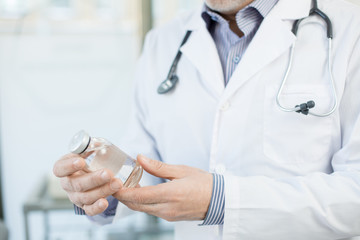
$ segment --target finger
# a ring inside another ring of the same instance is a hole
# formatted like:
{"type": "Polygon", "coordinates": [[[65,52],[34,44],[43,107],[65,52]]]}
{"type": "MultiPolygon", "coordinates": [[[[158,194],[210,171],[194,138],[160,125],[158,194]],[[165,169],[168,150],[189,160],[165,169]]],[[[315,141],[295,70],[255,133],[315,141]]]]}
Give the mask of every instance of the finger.
{"type": "Polygon", "coordinates": [[[77,155],[73,156],[69,156],[65,155],[64,157],[57,161],[54,165],[53,172],[55,176],[59,177],[63,177],[68,176],[76,172],[85,168],[86,164],[85,160],[77,155]]]}
{"type": "Polygon", "coordinates": [[[135,188],[122,188],[114,194],[112,195],[117,199],[122,202],[130,202],[138,204],[154,204],[168,202],[171,198],[172,192],[167,189],[169,188],[165,185],[169,183],[162,183],[164,184],[159,184],[155,186],[150,186],[135,188]]]}
{"type": "Polygon", "coordinates": [[[98,187],[110,182],[113,178],[113,174],[110,170],[104,169],[93,172],[92,172],[79,175],[78,174],[74,174],[70,176],[62,178],[61,180],[61,184],[64,190],[68,191],[77,192],[84,192],[98,187]]]}
{"type": "Polygon", "coordinates": [[[82,208],[88,216],[93,216],[101,213],[105,211],[107,208],[109,204],[107,200],[103,198],[102,198],[100,199],[99,199],[95,202],[92,204],[88,205],[84,205],[82,208]]]}
{"type": "Polygon", "coordinates": [[[153,204],[150,205],[146,204],[138,204],[131,202],[121,202],[129,208],[135,211],[138,211],[147,213],[164,219],[168,221],[176,221],[182,219],[182,217],[186,214],[188,213],[184,212],[180,212],[176,210],[176,207],[167,203],[153,204]]]}
{"type": "Polygon", "coordinates": [[[154,160],[142,155],[138,155],[137,160],[143,168],[144,170],[150,174],[158,177],[167,179],[171,180],[185,177],[190,174],[188,173],[189,169],[191,169],[184,166],[166,164],[160,161],[154,160]]]}
{"type": "Polygon", "coordinates": [[[118,179],[114,178],[110,183],[104,185],[86,192],[75,192],[68,194],[71,196],[69,196],[72,202],[79,206],[88,205],[95,203],[98,199],[103,198],[104,198],[113,194],[118,191],[122,186],[121,181],[118,179]]]}
{"type": "Polygon", "coordinates": [[[143,212],[156,216],[158,216],[161,214],[162,208],[164,204],[163,203],[155,204],[140,204],[132,202],[124,201],[122,203],[132,210],[136,211],[143,212]]]}

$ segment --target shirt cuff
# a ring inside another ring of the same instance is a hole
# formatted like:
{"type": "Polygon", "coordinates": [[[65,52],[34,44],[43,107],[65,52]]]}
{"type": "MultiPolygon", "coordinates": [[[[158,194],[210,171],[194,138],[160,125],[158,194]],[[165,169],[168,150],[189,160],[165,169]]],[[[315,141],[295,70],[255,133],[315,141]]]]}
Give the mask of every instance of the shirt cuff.
{"type": "Polygon", "coordinates": [[[215,174],[213,172],[213,184],[212,195],[208,211],[205,218],[203,222],[200,226],[205,225],[223,225],[224,223],[224,218],[225,198],[224,183],[224,179],[223,175],[215,174]]]}
{"type": "MultiPolygon", "coordinates": [[[[109,201],[109,205],[108,208],[102,213],[98,215],[100,215],[104,217],[113,216],[115,215],[118,202],[118,201],[115,197],[111,196],[108,196],[107,199],[108,203],[109,201]]],[[[76,215],[86,215],[85,211],[81,208],[74,205],[74,210],[76,215]]]]}
{"type": "Polygon", "coordinates": [[[73,205],[74,207],[74,211],[76,215],[86,215],[85,211],[81,208],[77,206],[75,204],[73,205]]]}

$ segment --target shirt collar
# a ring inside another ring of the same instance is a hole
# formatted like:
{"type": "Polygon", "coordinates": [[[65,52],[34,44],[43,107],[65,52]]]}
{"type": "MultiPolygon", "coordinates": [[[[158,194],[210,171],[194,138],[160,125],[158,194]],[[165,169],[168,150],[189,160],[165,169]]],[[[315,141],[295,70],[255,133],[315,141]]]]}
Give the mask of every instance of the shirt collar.
{"type": "Polygon", "coordinates": [[[246,7],[252,7],[256,9],[262,16],[264,18],[266,17],[271,10],[276,4],[279,1],[277,0],[255,0],[250,4],[246,7]]]}

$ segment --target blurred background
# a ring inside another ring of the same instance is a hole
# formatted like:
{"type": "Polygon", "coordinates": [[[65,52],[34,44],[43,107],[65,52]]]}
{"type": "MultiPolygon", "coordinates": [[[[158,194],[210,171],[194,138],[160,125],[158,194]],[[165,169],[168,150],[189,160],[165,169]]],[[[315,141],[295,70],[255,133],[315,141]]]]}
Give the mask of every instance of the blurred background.
{"type": "MultiPolygon", "coordinates": [[[[0,0],[0,96],[1,186],[0,219],[4,219],[11,240],[31,239],[35,240],[46,239],[56,240],[71,239],[172,239],[172,224],[138,213],[125,218],[116,224],[104,227],[95,226],[82,216],[75,216],[70,203],[59,189],[58,182],[51,177],[54,162],[66,153],[70,138],[80,129],[84,129],[94,136],[104,137],[116,144],[126,128],[134,69],[141,50],[144,35],[149,29],[163,24],[178,13],[201,5],[202,0],[22,0],[0,0]]],[[[0,239],[2,240],[4,231],[0,229],[0,239]]]]}
{"type": "MultiPolygon", "coordinates": [[[[132,82],[136,61],[139,56],[145,34],[152,27],[160,26],[180,12],[200,6],[203,0],[0,0],[0,1],[0,219],[4,220],[11,240],[33,239],[38,240],[92,239],[101,240],[110,240],[114,239],[129,240],[172,239],[172,224],[141,213],[137,213],[127,217],[115,224],[103,227],[93,225],[84,216],[75,216],[70,203],[52,176],[52,169],[54,162],[67,152],[68,143],[73,134],[82,129],[86,129],[91,135],[104,137],[116,144],[126,128],[132,82]]],[[[6,239],[6,233],[0,221],[0,240],[6,239]]],[[[360,0],[348,0],[359,4],[360,0]]]]}

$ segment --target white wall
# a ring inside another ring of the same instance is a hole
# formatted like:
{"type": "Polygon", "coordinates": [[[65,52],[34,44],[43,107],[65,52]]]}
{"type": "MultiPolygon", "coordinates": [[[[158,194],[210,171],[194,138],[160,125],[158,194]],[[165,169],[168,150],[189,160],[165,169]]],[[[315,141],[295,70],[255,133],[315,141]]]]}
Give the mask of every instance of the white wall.
{"type": "Polygon", "coordinates": [[[124,130],[129,109],[129,91],[131,84],[134,65],[137,55],[138,44],[136,36],[132,34],[123,35],[119,34],[94,35],[88,34],[73,36],[40,35],[4,36],[0,37],[0,61],[1,127],[3,170],[2,175],[4,190],[6,222],[10,229],[11,239],[16,240],[24,239],[23,230],[22,205],[31,191],[42,176],[51,173],[54,162],[67,151],[68,142],[72,135],[80,129],[85,129],[95,136],[105,136],[115,143],[124,130]]]}
{"type": "Polygon", "coordinates": [[[174,0],[170,1],[166,0],[152,0],[153,2],[153,11],[152,9],[154,20],[154,25],[157,26],[161,25],[167,22],[173,18],[175,13],[177,13],[188,10],[188,9],[192,9],[201,7],[204,1],[205,0],[174,0]]]}

